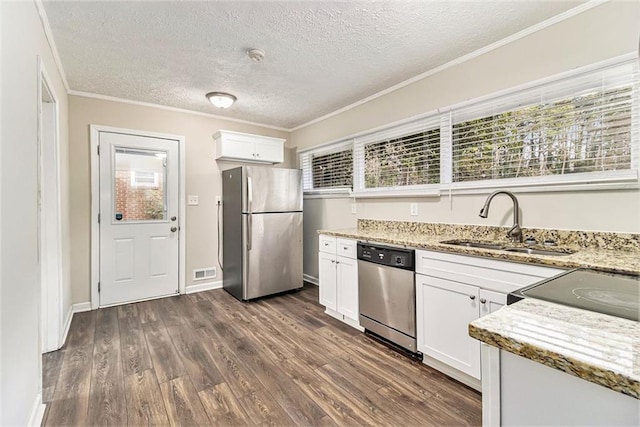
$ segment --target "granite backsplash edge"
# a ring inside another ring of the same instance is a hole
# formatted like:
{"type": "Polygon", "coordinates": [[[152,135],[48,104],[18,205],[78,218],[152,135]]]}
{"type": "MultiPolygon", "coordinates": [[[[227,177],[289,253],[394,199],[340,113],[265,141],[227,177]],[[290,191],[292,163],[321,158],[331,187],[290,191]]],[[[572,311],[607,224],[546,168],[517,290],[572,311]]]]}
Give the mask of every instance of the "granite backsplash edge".
{"type": "MultiPolygon", "coordinates": [[[[381,232],[406,233],[432,235],[455,236],[460,239],[468,239],[492,241],[499,241],[504,240],[509,227],[504,227],[473,225],[419,222],[387,220],[358,219],[357,226],[358,231],[371,233],[377,231],[381,232]]],[[[577,249],[600,249],[627,252],[640,252],[640,234],[630,233],[600,232],[589,231],[528,228],[522,227],[523,237],[532,237],[541,243],[547,240],[553,240],[561,247],[577,249]]]]}

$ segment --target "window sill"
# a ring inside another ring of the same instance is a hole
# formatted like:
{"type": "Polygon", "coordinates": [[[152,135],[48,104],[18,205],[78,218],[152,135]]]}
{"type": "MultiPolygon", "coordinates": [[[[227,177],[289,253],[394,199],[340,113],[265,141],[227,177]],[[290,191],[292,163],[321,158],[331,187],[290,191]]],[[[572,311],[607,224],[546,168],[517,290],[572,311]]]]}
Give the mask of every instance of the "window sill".
{"type": "Polygon", "coordinates": [[[352,197],[357,198],[386,198],[409,197],[418,197],[422,198],[431,197],[440,197],[441,193],[439,188],[430,187],[432,188],[410,189],[376,189],[356,191],[352,192],[352,197]]]}
{"type": "Polygon", "coordinates": [[[329,189],[324,189],[304,190],[303,199],[311,199],[334,198],[350,198],[352,193],[350,188],[327,188],[329,189]]]}
{"type": "Polygon", "coordinates": [[[554,192],[564,191],[569,192],[604,190],[617,190],[636,189],[640,188],[640,183],[638,179],[638,170],[624,170],[626,171],[606,172],[598,174],[590,173],[586,174],[566,175],[561,180],[556,176],[510,179],[454,183],[441,185],[442,194],[486,194],[499,189],[507,189],[517,193],[554,192]]]}

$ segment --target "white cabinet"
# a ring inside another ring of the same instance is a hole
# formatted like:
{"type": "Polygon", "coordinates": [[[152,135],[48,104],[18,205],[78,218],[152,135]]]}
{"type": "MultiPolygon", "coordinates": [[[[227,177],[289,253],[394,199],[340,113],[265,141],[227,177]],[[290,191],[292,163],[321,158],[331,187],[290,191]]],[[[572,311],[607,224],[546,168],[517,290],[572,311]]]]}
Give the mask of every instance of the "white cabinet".
{"type": "Polygon", "coordinates": [[[320,304],[331,310],[337,311],[337,286],[336,261],[336,255],[320,252],[319,255],[319,300],[320,304]]]}
{"type": "Polygon", "coordinates": [[[468,336],[468,324],[479,317],[479,288],[447,280],[421,275],[416,275],[418,310],[418,348],[425,354],[475,378],[480,379],[480,342],[468,336]]]}
{"type": "Polygon", "coordinates": [[[337,311],[344,316],[356,323],[359,323],[358,287],[358,275],[357,260],[341,256],[337,256],[336,265],[337,263],[337,281],[338,303],[337,311]]]}
{"type": "Polygon", "coordinates": [[[480,289],[479,293],[480,311],[479,317],[492,313],[496,311],[506,304],[507,300],[507,295],[504,293],[497,292],[484,289],[480,289]]]}
{"type": "Polygon", "coordinates": [[[481,375],[481,343],[468,335],[468,324],[479,317],[495,311],[506,304],[507,293],[556,275],[564,271],[559,269],[452,254],[419,250],[416,251],[417,339],[418,348],[425,356],[425,363],[429,364],[433,361],[438,364],[436,368],[446,367],[455,370],[444,372],[478,389],[481,375]]]}
{"type": "Polygon", "coordinates": [[[229,160],[259,163],[282,163],[284,160],[284,145],[285,139],[229,131],[221,130],[213,135],[216,146],[216,160],[229,160]]]}
{"type": "Polygon", "coordinates": [[[359,329],[358,286],[358,275],[356,253],[356,241],[338,238],[331,236],[319,235],[319,302],[326,307],[326,313],[359,329]]]}

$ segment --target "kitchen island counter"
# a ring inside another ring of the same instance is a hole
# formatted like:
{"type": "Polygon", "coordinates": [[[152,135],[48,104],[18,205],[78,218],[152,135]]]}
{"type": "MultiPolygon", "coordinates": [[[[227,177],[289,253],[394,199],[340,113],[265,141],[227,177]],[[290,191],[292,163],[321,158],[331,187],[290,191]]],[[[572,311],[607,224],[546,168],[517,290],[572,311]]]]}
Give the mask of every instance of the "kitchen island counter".
{"type": "Polygon", "coordinates": [[[531,298],[527,298],[473,321],[469,326],[469,335],[489,345],[512,353],[635,398],[640,400],[640,323],[630,320],[561,305],[531,298]]]}

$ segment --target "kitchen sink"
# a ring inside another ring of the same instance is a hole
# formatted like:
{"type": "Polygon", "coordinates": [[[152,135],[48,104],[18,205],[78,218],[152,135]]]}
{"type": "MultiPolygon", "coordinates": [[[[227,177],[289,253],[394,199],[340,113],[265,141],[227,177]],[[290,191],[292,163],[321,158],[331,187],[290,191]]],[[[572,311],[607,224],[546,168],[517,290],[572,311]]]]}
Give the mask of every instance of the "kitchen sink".
{"type": "Polygon", "coordinates": [[[440,243],[464,247],[486,249],[520,253],[534,255],[557,256],[566,256],[575,253],[575,251],[563,249],[548,249],[525,247],[515,247],[504,244],[470,240],[449,240],[447,241],[441,241],[440,243]]]}

